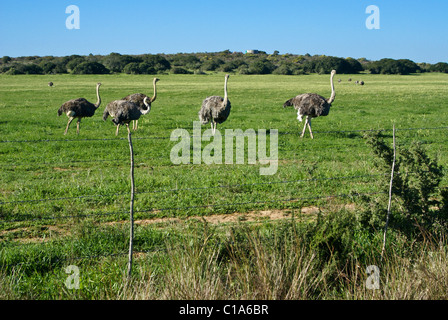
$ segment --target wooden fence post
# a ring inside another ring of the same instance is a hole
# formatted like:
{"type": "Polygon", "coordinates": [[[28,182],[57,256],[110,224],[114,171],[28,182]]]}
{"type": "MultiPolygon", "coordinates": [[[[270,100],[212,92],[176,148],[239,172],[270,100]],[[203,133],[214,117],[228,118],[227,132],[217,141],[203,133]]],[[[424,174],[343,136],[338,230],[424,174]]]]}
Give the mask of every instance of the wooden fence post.
{"type": "Polygon", "coordinates": [[[131,133],[128,126],[128,139],[130,150],[130,161],[131,169],[130,167],[131,187],[130,212],[130,230],[129,249],[128,262],[127,275],[128,281],[131,277],[132,263],[133,249],[134,227],[134,219],[133,215],[134,199],[135,188],[134,179],[134,157],[132,141],[131,137],[131,133]]]}
{"type": "Polygon", "coordinates": [[[388,204],[386,221],[383,238],[383,245],[381,253],[381,262],[382,260],[386,245],[386,235],[388,227],[390,215],[391,207],[392,195],[392,191],[394,175],[395,166],[396,158],[396,151],[395,130],[395,123],[393,126],[393,159],[391,172],[391,176],[389,190],[389,199],[388,204]]]}

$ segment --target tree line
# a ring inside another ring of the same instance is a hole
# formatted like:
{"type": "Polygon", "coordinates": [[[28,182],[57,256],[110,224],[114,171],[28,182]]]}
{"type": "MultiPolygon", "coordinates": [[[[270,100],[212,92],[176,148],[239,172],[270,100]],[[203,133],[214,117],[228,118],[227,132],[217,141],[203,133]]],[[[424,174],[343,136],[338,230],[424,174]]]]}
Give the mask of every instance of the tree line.
{"type": "Polygon", "coordinates": [[[288,54],[280,55],[278,50],[271,54],[261,51],[254,53],[231,52],[227,50],[221,52],[207,53],[148,54],[136,55],[124,55],[117,53],[111,53],[107,55],[91,55],[86,56],[74,55],[61,57],[47,56],[30,56],[13,58],[6,56],[0,59],[0,73],[13,75],[22,74],[110,74],[115,73],[138,74],[159,74],[163,73],[184,74],[204,74],[210,72],[224,72],[242,74],[267,74],[296,75],[313,73],[328,74],[334,69],[340,74],[354,74],[365,71],[375,74],[405,74],[428,72],[441,72],[448,73],[448,63],[440,62],[435,64],[423,63],[416,63],[408,59],[383,59],[376,61],[370,61],[364,58],[355,59],[350,57],[344,58],[329,56],[304,54],[306,55],[288,54]]]}

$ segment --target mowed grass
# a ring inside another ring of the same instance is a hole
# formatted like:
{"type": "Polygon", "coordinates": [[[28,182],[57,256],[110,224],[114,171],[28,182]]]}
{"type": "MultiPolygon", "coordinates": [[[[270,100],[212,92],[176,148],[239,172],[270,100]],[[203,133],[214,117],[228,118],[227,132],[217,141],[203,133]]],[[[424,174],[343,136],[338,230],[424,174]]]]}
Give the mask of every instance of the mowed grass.
{"type": "MultiPolygon", "coordinates": [[[[447,74],[426,74],[406,76],[362,75],[335,75],[336,99],[328,116],[313,120],[314,140],[310,139],[308,131],[303,139],[299,137],[303,123],[297,122],[294,109],[282,107],[284,101],[300,93],[315,92],[326,97],[330,95],[329,75],[283,76],[265,75],[261,76],[231,75],[229,82],[229,96],[232,106],[230,118],[218,127],[223,136],[223,160],[224,154],[225,129],[278,129],[278,169],[275,175],[260,175],[260,168],[268,165],[247,163],[247,140],[246,145],[245,164],[201,164],[173,165],[170,159],[170,151],[179,141],[169,141],[174,128],[184,128],[193,136],[193,121],[198,121],[197,114],[203,99],[210,95],[223,95],[223,74],[209,75],[159,75],[158,96],[150,114],[141,118],[138,131],[133,133],[136,170],[136,217],[199,215],[243,211],[253,208],[274,208],[297,207],[294,202],[281,200],[318,197],[328,195],[382,191],[375,178],[339,179],[334,178],[378,174],[371,152],[362,139],[363,130],[387,129],[384,134],[390,138],[393,123],[398,128],[397,135],[398,145],[420,141],[426,144],[431,154],[437,155],[442,164],[446,164],[446,129],[423,129],[447,127],[448,123],[445,104],[447,74]],[[358,77],[366,82],[364,86],[353,84],[358,77]]],[[[122,127],[117,138],[112,120],[102,121],[102,114],[107,103],[137,91],[152,95],[152,76],[109,75],[91,76],[58,75],[54,76],[0,76],[1,191],[0,196],[2,218],[8,220],[38,217],[106,214],[127,212],[130,185],[129,172],[129,151],[126,128],[122,127]],[[102,103],[94,117],[82,119],[80,135],[76,135],[76,121],[72,122],[67,136],[62,135],[68,119],[65,115],[57,116],[58,107],[69,99],[84,97],[92,102],[96,101],[95,84],[102,81],[101,93],[102,103]],[[48,81],[54,82],[54,87],[48,87],[48,81]]],[[[203,140],[202,149],[210,143],[203,140]]]]}

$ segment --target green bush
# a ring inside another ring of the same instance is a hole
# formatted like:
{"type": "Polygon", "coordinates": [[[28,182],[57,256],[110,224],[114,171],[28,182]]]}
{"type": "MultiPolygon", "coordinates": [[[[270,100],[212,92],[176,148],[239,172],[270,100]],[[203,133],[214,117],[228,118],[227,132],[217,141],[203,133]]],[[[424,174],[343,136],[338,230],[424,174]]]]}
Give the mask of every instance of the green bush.
{"type": "Polygon", "coordinates": [[[433,65],[430,67],[430,71],[432,72],[437,72],[448,73],[448,63],[440,62],[433,65]]]}
{"type": "Polygon", "coordinates": [[[160,55],[145,55],[143,58],[143,62],[149,66],[146,68],[150,68],[154,69],[154,72],[157,73],[163,72],[171,69],[171,65],[169,61],[167,59],[160,55]]]}
{"type": "Polygon", "coordinates": [[[110,72],[105,66],[100,63],[96,62],[83,62],[75,67],[72,72],[74,74],[109,74],[110,72]]]}
{"type": "Polygon", "coordinates": [[[371,62],[373,63],[368,64],[367,69],[373,74],[394,74],[407,75],[411,73],[415,73],[421,71],[420,67],[412,61],[407,59],[402,59],[398,60],[390,59],[386,58],[379,61],[371,62]]]}
{"type": "Polygon", "coordinates": [[[47,62],[41,62],[39,66],[40,66],[45,74],[49,74],[56,73],[54,72],[57,66],[56,64],[50,61],[45,61],[47,62]]]}
{"type": "MultiPolygon", "coordinates": [[[[447,203],[448,189],[438,186],[444,177],[443,167],[437,163],[437,159],[430,158],[421,144],[416,142],[406,149],[402,147],[397,148],[396,154],[395,173],[393,182],[392,193],[394,202],[400,210],[394,210],[391,219],[391,226],[408,234],[419,233],[423,229],[431,230],[435,227],[441,226],[448,227],[447,203]]],[[[386,172],[391,171],[393,160],[393,148],[384,142],[384,138],[380,132],[365,134],[366,141],[372,148],[373,152],[378,158],[378,164],[386,172]]],[[[385,218],[385,206],[387,202],[385,198],[370,207],[369,213],[371,217],[377,216],[369,221],[376,223],[372,227],[382,227],[384,223],[378,224],[379,221],[383,222],[385,218]]],[[[386,174],[384,182],[387,192],[389,187],[388,179],[386,174]]]]}
{"type": "Polygon", "coordinates": [[[211,60],[208,60],[202,63],[202,69],[208,71],[216,71],[220,66],[224,64],[224,61],[218,58],[215,58],[211,60]]]}
{"type": "Polygon", "coordinates": [[[187,70],[184,68],[179,67],[175,67],[173,68],[172,68],[171,72],[174,74],[192,74],[192,72],[187,70]]]}
{"type": "Polygon", "coordinates": [[[26,64],[14,63],[7,71],[6,73],[11,75],[26,74],[42,74],[44,73],[43,69],[39,66],[35,64],[26,64]]]}
{"type": "Polygon", "coordinates": [[[140,58],[135,57],[127,55],[123,55],[116,53],[111,53],[111,54],[103,58],[103,62],[104,66],[108,68],[110,71],[115,72],[125,72],[124,70],[125,66],[131,63],[138,63],[142,62],[142,59],[140,58]]]}
{"type": "Polygon", "coordinates": [[[257,59],[249,64],[249,73],[252,74],[270,74],[271,72],[275,70],[275,66],[269,60],[265,59],[257,59]]]}

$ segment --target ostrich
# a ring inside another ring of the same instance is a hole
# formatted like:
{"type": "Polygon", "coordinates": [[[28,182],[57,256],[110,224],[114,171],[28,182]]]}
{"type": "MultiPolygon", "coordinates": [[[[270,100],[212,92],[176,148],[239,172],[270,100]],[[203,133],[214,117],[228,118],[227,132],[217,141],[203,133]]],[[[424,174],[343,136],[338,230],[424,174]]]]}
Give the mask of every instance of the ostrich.
{"type": "Polygon", "coordinates": [[[48,86],[52,87],[53,86],[53,82],[49,82],[48,85],[48,86]]]}
{"type": "MultiPolygon", "coordinates": [[[[132,94],[125,97],[121,100],[124,100],[132,102],[138,105],[141,109],[142,110],[146,110],[147,107],[149,109],[148,110],[145,114],[149,113],[151,109],[151,103],[155,101],[157,96],[156,85],[156,84],[159,80],[158,78],[154,78],[153,81],[154,94],[152,98],[149,98],[149,100],[147,100],[147,102],[149,106],[145,105],[144,100],[147,96],[143,94],[139,93],[132,94]]],[[[138,126],[138,120],[134,120],[136,121],[133,121],[133,130],[137,130],[138,126]]]]}
{"type": "Polygon", "coordinates": [[[198,113],[201,124],[206,124],[209,122],[211,123],[212,133],[214,136],[216,129],[217,123],[223,123],[228,117],[230,113],[231,108],[231,104],[228,98],[227,89],[227,84],[229,77],[228,73],[225,75],[224,94],[224,98],[217,96],[210,96],[203,100],[201,109],[198,113]]]}
{"type": "Polygon", "coordinates": [[[142,108],[137,104],[130,101],[122,100],[116,100],[109,103],[106,107],[103,114],[103,118],[104,122],[110,114],[112,118],[113,117],[112,121],[117,127],[116,131],[116,135],[118,135],[120,125],[126,124],[129,133],[130,133],[129,124],[131,121],[139,119],[141,115],[144,115],[148,113],[150,109],[150,98],[146,97],[143,100],[143,102],[145,109],[142,108]]]}
{"type": "Polygon", "coordinates": [[[92,117],[97,109],[101,104],[101,100],[99,92],[99,88],[101,85],[101,83],[97,83],[96,91],[97,97],[97,103],[93,104],[88,101],[84,98],[80,98],[67,101],[59,108],[58,112],[58,116],[62,115],[62,113],[65,113],[69,119],[67,125],[64,135],[68,133],[69,126],[74,119],[78,117],[77,126],[77,134],[79,134],[79,129],[81,118],[88,117],[92,117]]]}
{"type": "Polygon", "coordinates": [[[364,81],[360,81],[359,83],[360,85],[364,85],[364,81]]]}
{"type": "Polygon", "coordinates": [[[298,120],[301,121],[303,116],[306,116],[305,124],[302,132],[301,137],[303,137],[307,126],[310,132],[311,137],[313,140],[313,136],[311,128],[311,118],[322,116],[327,116],[329,113],[331,105],[335,98],[335,92],[334,87],[333,78],[337,71],[333,70],[332,69],[330,78],[331,88],[331,96],[328,100],[318,94],[312,93],[307,93],[299,95],[289,100],[284,103],[283,107],[292,106],[297,110],[298,120]]]}

